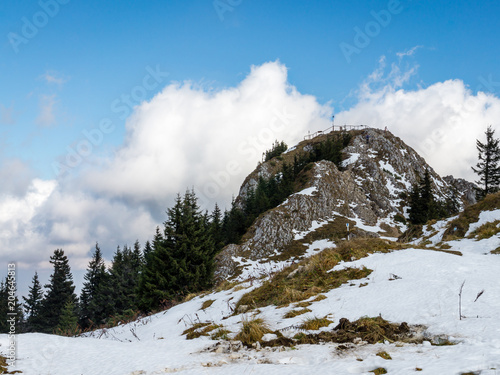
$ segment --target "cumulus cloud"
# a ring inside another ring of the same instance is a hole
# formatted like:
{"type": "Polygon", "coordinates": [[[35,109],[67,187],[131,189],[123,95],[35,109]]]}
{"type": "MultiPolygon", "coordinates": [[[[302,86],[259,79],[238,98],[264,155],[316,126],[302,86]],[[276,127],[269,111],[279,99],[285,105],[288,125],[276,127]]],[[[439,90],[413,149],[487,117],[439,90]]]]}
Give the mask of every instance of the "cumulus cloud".
{"type": "Polygon", "coordinates": [[[404,90],[401,86],[415,73],[414,68],[404,71],[399,71],[397,66],[392,65],[389,72],[382,73],[385,67],[382,63],[382,69],[377,70],[362,86],[358,94],[358,103],[351,108],[336,115],[336,119],[341,123],[361,123],[380,128],[387,128],[401,138],[423,156],[430,165],[439,173],[443,175],[451,174],[471,180],[476,179],[470,167],[478,160],[474,140],[483,138],[486,127],[491,124],[498,129],[500,114],[500,99],[492,94],[481,92],[475,94],[460,80],[449,80],[414,90],[404,90]]]}
{"type": "Polygon", "coordinates": [[[136,203],[153,202],[164,211],[166,203],[171,203],[174,195],[194,186],[203,203],[210,205],[216,201],[224,205],[228,203],[246,175],[255,168],[263,153],[277,139],[293,144],[302,139],[309,129],[321,129],[327,126],[331,109],[318,103],[314,97],[300,93],[287,82],[287,68],[277,61],[252,68],[250,73],[237,87],[223,89],[215,92],[188,82],[169,85],[150,101],[137,107],[133,115],[127,121],[127,142],[103,168],[88,170],[83,179],[88,188],[108,197],[119,197],[127,201],[136,203]]]}

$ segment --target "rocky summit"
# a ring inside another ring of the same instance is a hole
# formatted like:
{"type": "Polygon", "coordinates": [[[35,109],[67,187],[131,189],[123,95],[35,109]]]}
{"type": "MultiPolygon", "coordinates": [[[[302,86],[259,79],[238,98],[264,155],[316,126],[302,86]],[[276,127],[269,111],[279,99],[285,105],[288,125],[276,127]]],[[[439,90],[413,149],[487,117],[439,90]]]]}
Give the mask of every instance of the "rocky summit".
{"type": "MultiPolygon", "coordinates": [[[[259,264],[269,264],[274,260],[290,263],[305,255],[300,246],[304,241],[302,233],[309,233],[309,239],[320,240],[331,240],[349,236],[354,237],[397,237],[406,230],[406,221],[408,217],[408,197],[412,187],[422,179],[426,170],[430,172],[435,198],[438,202],[454,197],[461,207],[474,203],[474,184],[448,176],[442,179],[417,152],[389,131],[371,128],[347,131],[350,136],[349,144],[341,151],[343,160],[339,166],[330,161],[322,160],[307,166],[296,186],[296,192],[278,206],[260,215],[255,221],[239,244],[230,244],[218,255],[216,276],[219,280],[246,276],[259,264]]],[[[342,135],[341,131],[331,131],[303,141],[283,154],[261,164],[245,179],[235,203],[242,205],[250,190],[256,188],[259,178],[270,178],[280,171],[283,164],[292,162],[297,156],[311,151],[315,144],[326,141],[330,137],[342,135]]]]}

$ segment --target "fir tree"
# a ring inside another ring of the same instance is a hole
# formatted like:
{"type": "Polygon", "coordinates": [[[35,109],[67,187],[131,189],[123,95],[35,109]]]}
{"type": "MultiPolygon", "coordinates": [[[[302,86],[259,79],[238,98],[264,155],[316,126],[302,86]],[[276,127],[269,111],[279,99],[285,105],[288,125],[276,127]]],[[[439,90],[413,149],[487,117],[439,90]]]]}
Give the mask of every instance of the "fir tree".
{"type": "MultiPolygon", "coordinates": [[[[119,247],[114,256],[110,272],[111,298],[113,302],[113,315],[121,315],[127,310],[136,310],[138,306],[137,290],[139,285],[140,272],[143,265],[143,257],[140,248],[140,244],[136,240],[133,250],[125,245],[122,252],[119,247]]],[[[148,242],[145,247],[149,246],[148,242]]]]}
{"type": "Polygon", "coordinates": [[[62,310],[60,318],[59,323],[56,328],[56,332],[58,335],[69,336],[74,336],[78,334],[81,330],[78,324],[78,318],[76,312],[75,304],[72,298],[69,298],[62,310]]]}
{"type": "Polygon", "coordinates": [[[98,244],[96,242],[95,250],[84,277],[84,281],[82,291],[80,297],[80,325],[84,328],[101,323],[108,317],[111,312],[111,308],[110,289],[108,285],[109,276],[107,272],[102,254],[98,244]]]}
{"type": "Polygon", "coordinates": [[[476,147],[478,151],[478,163],[476,164],[476,168],[472,167],[473,171],[479,176],[479,181],[475,181],[481,187],[477,189],[477,200],[483,199],[487,195],[498,191],[500,182],[500,149],[499,144],[500,140],[494,138],[494,130],[489,126],[486,131],[486,143],[483,143],[476,139],[476,147]]]}
{"type": "Polygon", "coordinates": [[[32,285],[29,289],[28,297],[23,297],[24,301],[24,308],[27,316],[26,321],[26,331],[30,332],[34,332],[38,331],[43,327],[43,323],[41,315],[42,304],[43,298],[43,292],[41,284],[40,284],[37,272],[36,271],[32,280],[32,285]]]}
{"type": "Polygon", "coordinates": [[[163,301],[181,298],[187,294],[208,288],[212,283],[216,250],[212,235],[210,223],[207,219],[208,215],[202,215],[197,204],[197,199],[194,192],[187,191],[183,198],[177,197],[174,207],[168,210],[168,218],[164,225],[163,235],[158,228],[153,244],[153,251],[148,254],[142,274],[139,288],[141,297],[141,308],[148,311],[159,308],[163,301]]]}
{"type": "Polygon", "coordinates": [[[45,285],[47,292],[45,297],[42,303],[41,314],[44,324],[42,331],[49,333],[53,332],[59,324],[62,312],[67,302],[70,301],[76,304],[77,298],[74,292],[75,288],[68,259],[62,249],[56,249],[53,256],[50,257],[50,262],[54,267],[54,271],[50,277],[49,284],[45,285]]]}
{"type": "Polygon", "coordinates": [[[9,277],[5,277],[5,281],[0,282],[0,333],[12,333],[12,328],[15,328],[15,333],[20,333],[23,320],[23,313],[22,308],[16,295],[15,294],[15,285],[13,284],[14,280],[9,280],[9,277]],[[15,321],[13,326],[11,320],[15,321]]]}
{"type": "Polygon", "coordinates": [[[410,202],[409,219],[411,223],[417,225],[424,224],[429,220],[436,218],[438,210],[432,191],[432,184],[430,174],[428,169],[426,169],[424,177],[418,185],[414,185],[410,195],[410,202]]]}

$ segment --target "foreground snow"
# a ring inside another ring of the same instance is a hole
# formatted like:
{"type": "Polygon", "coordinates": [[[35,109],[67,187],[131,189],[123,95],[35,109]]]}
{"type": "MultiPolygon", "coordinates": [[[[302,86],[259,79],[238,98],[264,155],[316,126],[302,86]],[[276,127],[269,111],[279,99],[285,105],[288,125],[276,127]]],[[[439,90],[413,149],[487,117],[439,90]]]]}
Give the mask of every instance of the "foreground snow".
{"type": "MultiPolygon", "coordinates": [[[[250,289],[258,286],[260,281],[247,282],[244,289],[224,291],[196,298],[167,311],[130,324],[94,333],[92,337],[69,338],[40,334],[24,334],[18,336],[18,354],[15,368],[27,375],[36,374],[66,375],[71,374],[95,374],[145,375],[178,372],[185,374],[211,373],[216,374],[311,374],[372,374],[371,370],[382,366],[390,374],[414,374],[419,367],[421,374],[458,374],[473,371],[483,374],[500,374],[500,284],[499,280],[500,256],[489,253],[500,245],[500,238],[495,236],[482,241],[467,239],[450,242],[451,249],[462,252],[462,256],[425,249],[408,249],[385,254],[375,254],[356,261],[339,264],[335,269],[356,266],[366,266],[374,271],[368,278],[354,281],[326,294],[326,299],[313,303],[309,308],[313,312],[290,319],[282,317],[295,306],[277,309],[273,306],[261,309],[260,316],[274,329],[281,329],[284,335],[293,336],[298,332],[292,328],[308,317],[321,317],[328,315],[334,322],[330,329],[343,317],[354,320],[364,316],[376,316],[380,314],[389,321],[425,325],[427,336],[439,335],[458,344],[450,346],[433,346],[427,340],[422,344],[396,344],[358,345],[346,350],[338,350],[336,344],[302,345],[277,351],[269,349],[240,351],[227,354],[203,351],[217,343],[206,336],[190,341],[180,334],[196,322],[213,322],[222,325],[234,333],[238,332],[244,315],[231,316],[235,302],[250,289]],[[458,320],[458,290],[465,279],[461,309],[465,319],[458,320]],[[382,350],[388,352],[393,360],[385,360],[375,355],[382,350]],[[201,305],[206,300],[215,300],[209,308],[202,310],[201,305]],[[474,301],[481,290],[485,293],[474,301]]],[[[5,353],[8,343],[7,335],[0,335],[0,352],[5,353]]],[[[496,219],[500,214],[481,217],[482,222],[496,219]]],[[[441,231],[444,223],[437,223],[434,229],[441,231]]]]}

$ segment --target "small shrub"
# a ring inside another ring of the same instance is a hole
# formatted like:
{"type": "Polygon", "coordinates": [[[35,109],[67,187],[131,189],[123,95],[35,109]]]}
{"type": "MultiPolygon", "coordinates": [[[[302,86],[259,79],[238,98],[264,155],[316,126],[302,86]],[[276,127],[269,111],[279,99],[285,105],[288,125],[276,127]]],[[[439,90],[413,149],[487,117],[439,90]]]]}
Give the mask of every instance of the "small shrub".
{"type": "Polygon", "coordinates": [[[329,326],[333,322],[325,317],[323,318],[318,318],[314,317],[316,318],[310,318],[305,320],[300,326],[301,329],[308,330],[319,330],[320,328],[329,326]]]}
{"type": "Polygon", "coordinates": [[[236,340],[240,340],[243,344],[249,347],[254,343],[260,341],[265,333],[271,333],[271,331],[266,323],[262,319],[258,318],[256,318],[249,320],[242,320],[242,329],[235,337],[236,340]]]}

